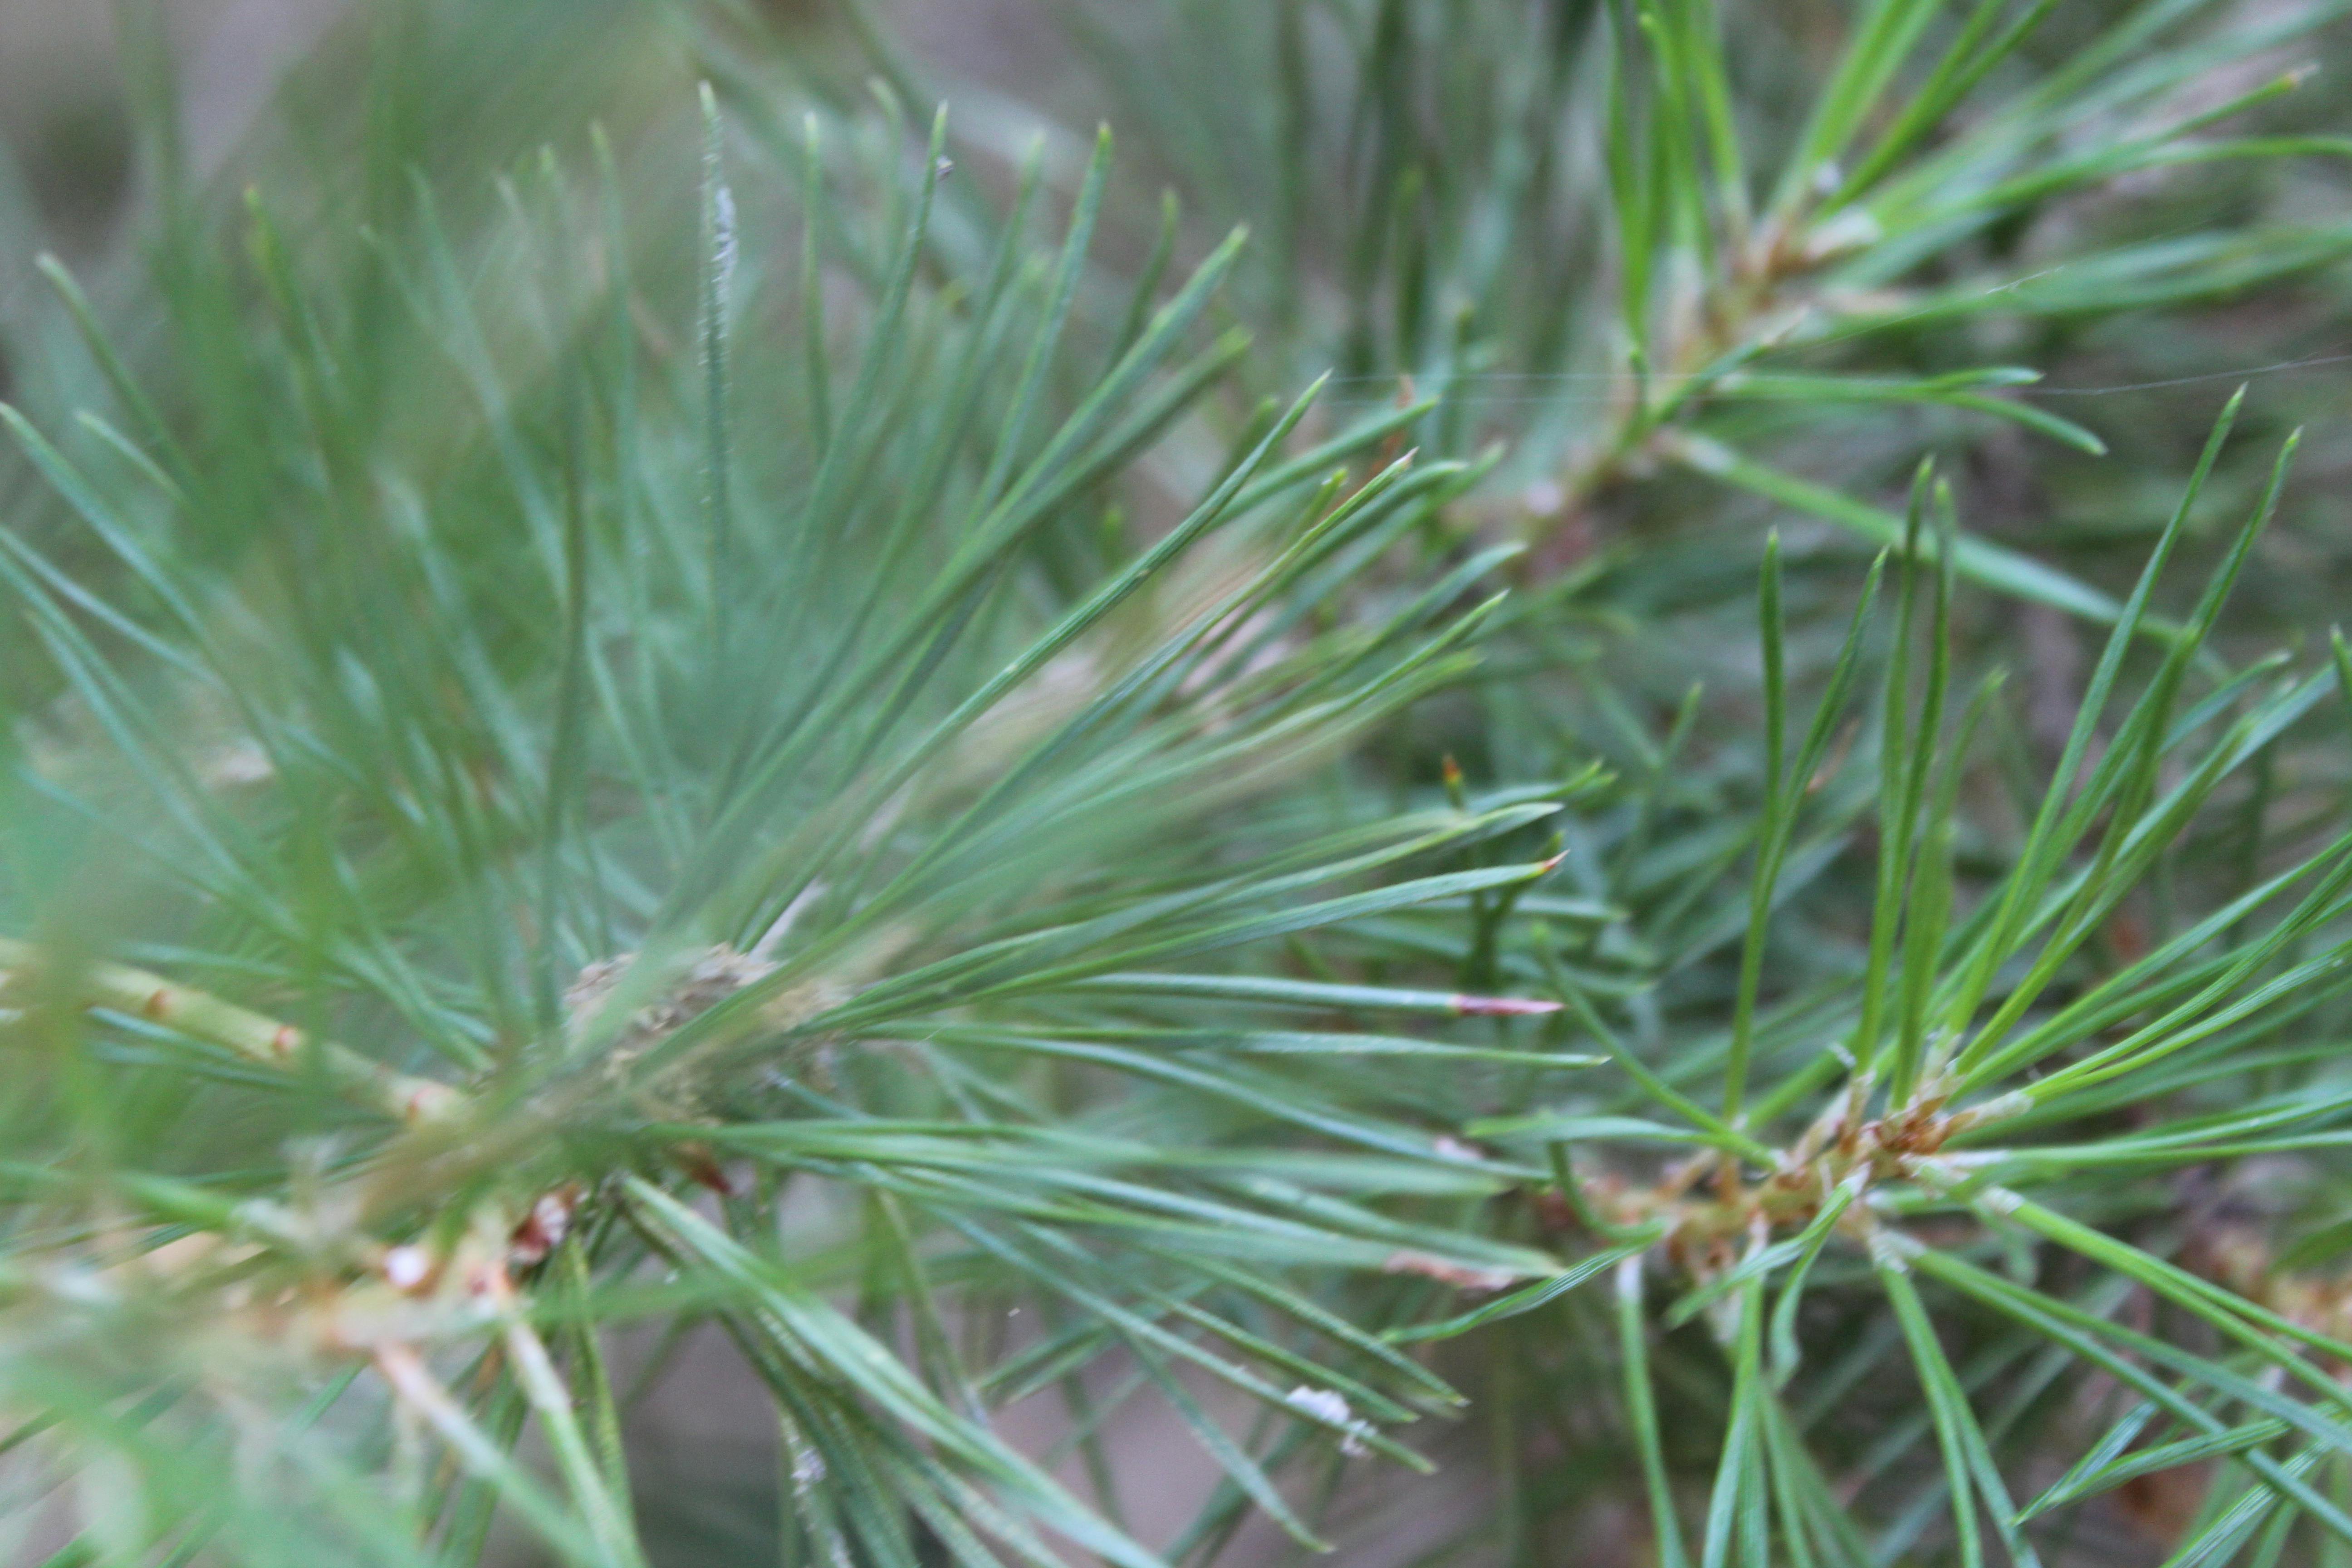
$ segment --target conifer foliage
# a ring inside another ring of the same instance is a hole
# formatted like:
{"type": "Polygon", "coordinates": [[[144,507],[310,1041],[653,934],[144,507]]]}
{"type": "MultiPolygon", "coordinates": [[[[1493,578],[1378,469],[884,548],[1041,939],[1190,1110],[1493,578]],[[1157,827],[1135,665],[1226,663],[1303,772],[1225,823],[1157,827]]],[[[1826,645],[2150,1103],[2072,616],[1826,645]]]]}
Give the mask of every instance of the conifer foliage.
{"type": "Polygon", "coordinates": [[[2175,454],[2028,395],[2042,373],[2115,364],[2105,331],[2210,341],[2233,310],[2325,317],[2352,239],[2332,138],[2295,104],[2329,16],[2192,0],[2059,5],[1072,1],[1051,14],[1079,77],[1020,101],[864,6],[381,0],[333,31],[225,176],[190,168],[160,12],[122,10],[144,179],[117,252],[71,268],[8,227],[43,302],[12,311],[0,802],[0,1551],[29,1563],[1193,1564],[1331,1549],[1346,1563],[2334,1563],[2352,1549],[2344,991],[2352,978],[2352,647],[2292,622],[2265,530],[2313,513],[2271,396],[2167,361],[2164,395],[2210,428],[2175,454]],[[760,1392],[775,1479],[724,1542],[681,1536],[631,1411],[685,1360],[713,1358],[760,1392]],[[2004,462],[2052,513],[2145,458],[2087,548],[1968,516],[2004,462]],[[1141,1429],[1200,1457],[1179,1528],[1145,1528],[1173,1482],[1114,1435],[1141,1429]]]}

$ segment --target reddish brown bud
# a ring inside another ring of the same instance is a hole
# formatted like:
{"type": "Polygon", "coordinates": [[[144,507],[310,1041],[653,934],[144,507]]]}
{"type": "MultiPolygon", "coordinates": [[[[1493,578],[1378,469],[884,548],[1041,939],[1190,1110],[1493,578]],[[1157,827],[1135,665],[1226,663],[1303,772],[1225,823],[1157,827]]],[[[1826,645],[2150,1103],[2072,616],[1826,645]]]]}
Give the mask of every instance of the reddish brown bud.
{"type": "Polygon", "coordinates": [[[1468,1290],[1490,1291],[1505,1288],[1520,1276],[1508,1269],[1468,1265],[1417,1250],[1401,1249],[1391,1254],[1382,1264],[1384,1273],[1416,1275],[1468,1290]]]}
{"type": "Polygon", "coordinates": [[[1561,1003],[1528,998],[1513,998],[1456,994],[1450,999],[1450,1009],[1455,1016],[1545,1016],[1561,1011],[1561,1003]]]}

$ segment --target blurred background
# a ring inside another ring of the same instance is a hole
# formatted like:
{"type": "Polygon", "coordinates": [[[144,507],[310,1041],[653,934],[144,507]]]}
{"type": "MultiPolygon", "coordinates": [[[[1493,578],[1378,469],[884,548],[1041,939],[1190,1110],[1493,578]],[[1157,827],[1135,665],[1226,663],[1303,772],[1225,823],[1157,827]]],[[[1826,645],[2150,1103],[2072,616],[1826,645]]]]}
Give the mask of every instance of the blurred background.
{"type": "MultiPolygon", "coordinates": [[[[134,132],[118,45],[117,9],[106,0],[6,0],[0,4],[0,123],[28,198],[62,246],[85,254],[103,247],[133,192],[134,132]]],[[[164,10],[180,66],[181,110],[191,151],[199,168],[216,168],[239,141],[289,66],[307,53],[343,7],[340,0],[173,0],[164,10]]]]}

